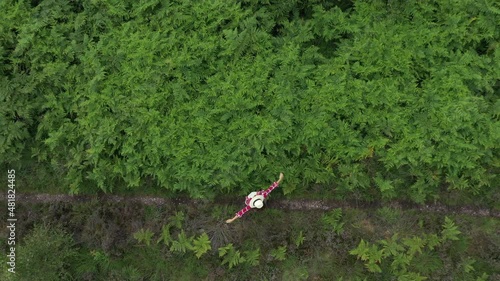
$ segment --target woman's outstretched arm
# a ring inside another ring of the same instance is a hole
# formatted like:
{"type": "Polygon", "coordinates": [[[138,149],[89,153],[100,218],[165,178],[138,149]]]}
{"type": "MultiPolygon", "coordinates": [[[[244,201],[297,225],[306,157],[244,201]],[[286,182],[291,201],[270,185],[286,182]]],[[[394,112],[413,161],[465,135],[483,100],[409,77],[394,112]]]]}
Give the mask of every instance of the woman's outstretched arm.
{"type": "Polygon", "coordinates": [[[283,173],[280,173],[280,175],[278,181],[274,182],[269,188],[263,191],[262,192],[265,198],[276,188],[277,188],[282,181],[284,177],[283,173]]]}
{"type": "Polygon", "coordinates": [[[251,208],[250,206],[245,206],[245,207],[234,215],[236,216],[231,219],[226,220],[226,223],[230,223],[237,219],[238,218],[242,217],[244,214],[248,212],[251,208]]]}
{"type": "Polygon", "coordinates": [[[226,223],[231,223],[238,218],[239,218],[236,214],[233,218],[226,220],[226,223]]]}

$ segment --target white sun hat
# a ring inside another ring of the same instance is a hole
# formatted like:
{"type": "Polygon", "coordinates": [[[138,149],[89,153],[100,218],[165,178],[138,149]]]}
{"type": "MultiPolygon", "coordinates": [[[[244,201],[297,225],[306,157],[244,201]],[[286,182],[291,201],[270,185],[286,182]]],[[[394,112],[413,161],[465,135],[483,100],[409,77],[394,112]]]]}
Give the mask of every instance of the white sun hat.
{"type": "Polygon", "coordinates": [[[251,208],[259,208],[259,209],[263,207],[263,203],[264,199],[265,199],[263,195],[261,195],[251,194],[255,192],[252,192],[249,196],[250,198],[250,195],[254,195],[251,198],[250,204],[249,204],[251,208]]]}

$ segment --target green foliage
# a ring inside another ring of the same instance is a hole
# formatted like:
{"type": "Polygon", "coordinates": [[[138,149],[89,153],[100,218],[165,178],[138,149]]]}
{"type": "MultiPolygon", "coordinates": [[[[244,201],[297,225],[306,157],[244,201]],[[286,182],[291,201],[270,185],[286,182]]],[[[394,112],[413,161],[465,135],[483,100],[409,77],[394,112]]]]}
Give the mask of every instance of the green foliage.
{"type": "MultiPolygon", "coordinates": [[[[362,239],[356,248],[350,251],[349,253],[356,256],[363,261],[369,272],[378,273],[382,273],[384,268],[390,269],[390,273],[399,280],[425,280],[428,278],[423,275],[430,275],[436,271],[440,270],[443,266],[442,257],[438,256],[438,248],[446,246],[445,242],[449,240],[460,240],[458,236],[461,232],[457,228],[453,221],[445,216],[445,222],[442,226],[441,237],[436,234],[424,234],[421,236],[415,236],[400,238],[397,233],[390,238],[386,239],[382,239],[373,244],[366,242],[362,239]]],[[[463,268],[464,274],[469,274],[474,271],[474,260],[463,256],[460,267],[463,268]]]]}
{"type": "Polygon", "coordinates": [[[203,233],[197,238],[193,240],[192,250],[195,252],[197,258],[199,258],[204,254],[210,250],[211,250],[211,243],[206,233],[203,233]]]}
{"type": "Polygon", "coordinates": [[[245,262],[252,266],[256,266],[259,265],[260,253],[260,248],[258,248],[254,250],[245,251],[244,254],[244,258],[245,262]]]}
{"type": "Polygon", "coordinates": [[[499,176],[498,147],[498,78],[500,74],[498,8],[492,1],[288,1],[284,3],[205,1],[140,2],[128,0],[115,3],[96,1],[42,1],[36,5],[26,2],[7,0],[0,3],[4,15],[0,20],[0,99],[2,103],[0,111],[0,164],[10,164],[30,160],[49,165],[67,181],[68,192],[112,191],[128,188],[137,189],[146,182],[173,191],[185,192],[196,198],[208,198],[238,188],[245,192],[274,177],[278,171],[286,171],[288,181],[283,187],[284,194],[299,192],[301,186],[315,184],[336,185],[336,195],[355,193],[370,199],[404,197],[422,203],[439,195],[442,185],[469,195],[479,196],[494,189],[499,176]]]}
{"type": "Polygon", "coordinates": [[[275,259],[279,261],[282,261],[286,259],[287,246],[285,245],[283,246],[279,246],[278,248],[270,250],[270,255],[275,259]]]}
{"type": "Polygon", "coordinates": [[[445,217],[445,221],[443,225],[443,229],[441,232],[441,239],[442,241],[453,240],[459,240],[458,236],[461,232],[459,231],[457,227],[452,220],[447,217],[445,217]]]}
{"type": "Polygon", "coordinates": [[[468,258],[467,260],[466,258],[462,264],[462,267],[465,273],[469,273],[473,271],[474,271],[474,269],[473,265],[476,261],[474,259],[468,258]]]}
{"type": "Polygon", "coordinates": [[[173,240],[170,231],[171,224],[165,224],[167,225],[163,225],[162,230],[160,237],[157,241],[157,243],[160,243],[162,241],[167,246],[171,245],[170,244],[173,240]]]}
{"type": "Polygon", "coordinates": [[[394,187],[391,181],[385,180],[381,178],[380,173],[378,176],[374,178],[375,183],[379,189],[383,197],[389,199],[396,197],[396,193],[395,192],[394,187]]]}
{"type": "Polygon", "coordinates": [[[417,273],[411,272],[407,272],[409,273],[402,274],[402,275],[398,277],[398,281],[420,281],[427,280],[427,277],[424,277],[420,275],[417,273]]]}
{"type": "Polygon", "coordinates": [[[72,273],[70,267],[71,260],[76,256],[77,252],[74,247],[74,242],[71,236],[58,227],[51,227],[47,225],[36,225],[31,231],[16,248],[16,256],[20,258],[16,260],[16,276],[21,280],[71,280],[72,273]],[[40,271],[40,264],[43,264],[43,271],[40,271]]]}
{"type": "MultiPolygon", "coordinates": [[[[194,239],[194,235],[193,237],[187,237],[183,229],[182,231],[178,234],[178,238],[177,240],[173,240],[172,243],[170,247],[170,251],[175,252],[180,252],[185,253],[188,249],[190,250],[194,249],[192,244],[194,239]]],[[[195,250],[198,257],[198,253],[203,252],[203,248],[197,247],[195,250]]],[[[206,247],[205,243],[204,246],[202,247],[206,247]]]]}
{"type": "Polygon", "coordinates": [[[365,265],[370,272],[376,272],[380,273],[382,271],[378,264],[381,262],[382,256],[384,252],[383,250],[378,248],[377,245],[370,245],[362,239],[356,248],[348,252],[352,255],[355,255],[363,261],[365,261],[365,265]]]}
{"type": "Polygon", "coordinates": [[[101,268],[105,269],[109,264],[105,263],[102,267],[98,264],[98,260],[100,260],[95,257],[95,250],[87,251],[89,250],[86,251],[81,251],[75,259],[76,263],[74,271],[76,276],[81,276],[87,274],[89,274],[89,272],[98,272],[100,268],[101,268]]]}
{"type": "Polygon", "coordinates": [[[175,213],[175,215],[169,218],[169,224],[176,227],[178,230],[182,229],[182,224],[185,218],[185,216],[183,212],[181,211],[179,211],[175,213]]]}
{"type": "Polygon", "coordinates": [[[151,230],[141,228],[140,230],[135,233],[134,233],[133,237],[140,243],[144,243],[148,246],[150,246],[151,240],[154,234],[151,230]]]}
{"type": "Polygon", "coordinates": [[[376,214],[385,222],[389,224],[393,224],[397,222],[401,217],[401,211],[397,209],[391,208],[384,206],[384,207],[377,209],[376,214]]]}
{"type": "Polygon", "coordinates": [[[407,253],[409,254],[407,255],[414,256],[417,252],[421,254],[422,254],[422,250],[425,245],[427,242],[421,238],[416,236],[409,238],[403,238],[402,242],[403,242],[404,245],[408,247],[407,253]]]}
{"type": "Polygon", "coordinates": [[[438,236],[437,234],[429,234],[431,235],[426,235],[427,247],[431,250],[435,249],[433,248],[440,245],[441,241],[438,236]]]}
{"type": "MultiPolygon", "coordinates": [[[[203,280],[213,278],[219,280],[272,280],[306,280],[310,279],[341,280],[426,280],[486,280],[496,277],[499,268],[496,262],[499,238],[496,232],[497,219],[457,214],[450,221],[459,228],[458,240],[447,240],[441,239],[444,226],[451,223],[437,213],[401,210],[398,221],[388,226],[378,224],[375,233],[371,227],[368,218],[374,214],[373,209],[366,210],[343,209],[343,218],[352,221],[364,219],[365,227],[358,227],[354,224],[344,224],[344,235],[332,235],[332,231],[317,227],[312,222],[319,219],[323,214],[316,212],[274,210],[279,217],[286,213],[283,220],[265,218],[252,226],[252,231],[240,224],[226,224],[222,221],[210,219],[211,204],[198,204],[199,217],[194,214],[190,206],[178,206],[174,208],[197,217],[196,221],[183,222],[184,232],[169,224],[159,227],[151,239],[159,240],[148,247],[138,247],[136,239],[121,239],[123,234],[132,237],[133,233],[129,221],[142,221],[151,215],[142,211],[133,199],[114,204],[101,204],[97,202],[80,202],[76,208],[70,204],[28,204],[32,211],[28,220],[19,220],[15,230],[28,235],[21,235],[17,250],[23,252],[24,258],[29,248],[42,253],[33,262],[50,264],[62,257],[45,254],[51,250],[63,256],[67,248],[73,253],[62,260],[63,268],[53,272],[65,272],[61,278],[41,267],[31,264],[32,260],[17,260],[30,275],[25,279],[21,274],[11,275],[5,270],[0,273],[1,280],[187,280],[203,280]],[[40,220],[65,223],[65,230],[74,232],[78,245],[64,238],[56,248],[52,242],[49,250],[39,248],[58,236],[51,232],[25,247],[25,240],[29,241],[31,222],[40,220]],[[210,248],[207,237],[212,236],[211,231],[204,235],[201,229],[223,229],[230,232],[229,240],[238,241],[230,246],[225,243],[225,251],[211,245],[216,251],[200,252],[210,248]],[[84,228],[102,228],[101,224],[91,224],[95,212],[106,215],[107,224],[115,226],[103,229],[107,235],[94,235],[84,228]],[[305,237],[313,239],[297,248],[294,241],[301,229],[305,237]],[[173,236],[180,245],[187,241],[184,254],[181,247],[170,252],[172,242],[163,246],[164,241],[171,241],[173,236]],[[284,253],[282,262],[271,255],[271,251],[278,252],[281,248],[284,253]],[[161,238],[163,230],[169,231],[165,239],[161,238]],[[328,242],[325,236],[333,239],[328,242]]],[[[157,217],[164,218],[173,213],[171,208],[158,207],[157,217]]]]}
{"type": "Polygon", "coordinates": [[[389,239],[385,239],[380,241],[381,244],[384,250],[384,257],[392,256],[396,256],[399,253],[404,251],[404,246],[399,243],[398,242],[398,234],[396,233],[389,239]]]}
{"type": "Polygon", "coordinates": [[[475,280],[477,281],[484,281],[488,280],[489,276],[488,274],[484,273],[475,280]]]}
{"type": "Polygon", "coordinates": [[[294,243],[297,248],[303,244],[305,240],[305,237],[303,235],[303,231],[301,230],[298,234],[296,238],[294,239],[294,243]]]}
{"type": "Polygon", "coordinates": [[[91,254],[93,261],[98,267],[99,268],[105,271],[109,268],[110,264],[110,259],[109,255],[102,251],[97,250],[93,250],[90,254],[91,254]]]}
{"type": "Polygon", "coordinates": [[[322,221],[325,227],[326,228],[331,231],[335,231],[337,234],[341,234],[343,231],[344,222],[340,221],[342,220],[342,209],[338,208],[331,211],[330,211],[322,216],[322,221]]]}
{"type": "Polygon", "coordinates": [[[289,258],[284,263],[284,267],[285,269],[283,273],[283,280],[297,281],[304,280],[309,280],[310,275],[308,270],[306,266],[302,265],[294,258],[289,258]]]}
{"type": "Polygon", "coordinates": [[[427,275],[427,276],[437,271],[443,267],[443,262],[437,253],[433,252],[426,252],[420,255],[416,256],[415,256],[412,262],[412,266],[413,266],[415,271],[425,276],[427,275]]]}
{"type": "Polygon", "coordinates": [[[235,250],[232,243],[231,243],[226,246],[218,249],[219,253],[219,257],[223,257],[222,263],[223,264],[221,265],[228,264],[229,268],[231,268],[241,263],[245,262],[245,258],[241,255],[239,250],[235,250]]]}

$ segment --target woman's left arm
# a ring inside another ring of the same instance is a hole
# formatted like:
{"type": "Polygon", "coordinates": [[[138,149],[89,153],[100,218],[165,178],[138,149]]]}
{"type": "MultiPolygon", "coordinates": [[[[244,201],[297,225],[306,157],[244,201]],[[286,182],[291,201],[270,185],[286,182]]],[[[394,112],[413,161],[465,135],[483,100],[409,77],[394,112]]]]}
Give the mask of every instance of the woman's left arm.
{"type": "Polygon", "coordinates": [[[278,182],[277,180],[278,184],[280,184],[284,177],[283,173],[280,173],[279,178],[278,182]]]}

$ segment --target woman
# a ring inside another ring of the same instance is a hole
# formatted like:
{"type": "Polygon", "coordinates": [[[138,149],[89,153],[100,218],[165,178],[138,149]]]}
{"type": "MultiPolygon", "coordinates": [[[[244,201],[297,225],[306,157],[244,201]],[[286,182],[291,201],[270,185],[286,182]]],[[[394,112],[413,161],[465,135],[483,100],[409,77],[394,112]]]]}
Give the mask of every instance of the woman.
{"type": "Polygon", "coordinates": [[[250,193],[245,199],[245,203],[246,205],[243,209],[236,213],[236,215],[231,219],[226,220],[226,223],[231,223],[238,218],[240,218],[251,209],[253,208],[257,208],[259,209],[263,207],[263,205],[264,201],[275,188],[279,186],[284,177],[283,173],[280,173],[279,178],[279,180],[273,183],[268,189],[250,193]]]}

